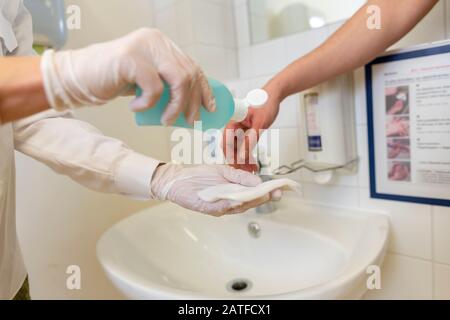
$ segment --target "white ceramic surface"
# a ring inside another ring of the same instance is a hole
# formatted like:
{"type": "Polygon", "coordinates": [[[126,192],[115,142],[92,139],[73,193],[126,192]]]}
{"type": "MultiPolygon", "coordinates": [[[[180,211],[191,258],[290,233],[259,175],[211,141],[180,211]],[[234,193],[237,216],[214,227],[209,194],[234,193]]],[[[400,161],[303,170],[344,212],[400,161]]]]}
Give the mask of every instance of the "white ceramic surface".
{"type": "Polygon", "coordinates": [[[278,204],[278,210],[271,214],[261,215],[251,212],[247,214],[215,218],[189,212],[171,204],[157,206],[123,220],[104,234],[98,243],[97,250],[98,257],[111,281],[130,299],[358,299],[366,292],[367,266],[381,264],[385,254],[389,228],[387,216],[374,213],[306,204],[293,197],[288,197],[278,204]],[[235,280],[245,280],[249,285],[247,290],[240,292],[230,291],[229,286],[235,280]],[[248,229],[249,223],[257,223],[261,229],[259,238],[253,237],[248,229]]]}

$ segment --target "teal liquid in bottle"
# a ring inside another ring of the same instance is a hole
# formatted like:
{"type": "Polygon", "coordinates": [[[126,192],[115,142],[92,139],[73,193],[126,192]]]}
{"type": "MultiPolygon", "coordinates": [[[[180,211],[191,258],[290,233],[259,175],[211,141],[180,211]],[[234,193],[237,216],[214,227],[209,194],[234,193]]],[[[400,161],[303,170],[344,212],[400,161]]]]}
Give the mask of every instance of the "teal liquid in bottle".
{"type": "MultiPolygon", "coordinates": [[[[225,127],[235,114],[236,107],[236,103],[231,93],[225,85],[214,79],[207,79],[211,88],[216,101],[216,112],[208,112],[203,106],[201,109],[200,121],[202,122],[202,130],[219,129],[225,127]]],[[[165,82],[163,93],[161,98],[155,106],[145,111],[136,113],[136,123],[140,126],[162,126],[161,119],[163,113],[170,100],[170,88],[165,82]]],[[[172,126],[184,128],[195,128],[186,122],[184,114],[183,112],[172,126]]],[[[142,95],[142,91],[139,87],[135,90],[138,97],[142,95]]]]}

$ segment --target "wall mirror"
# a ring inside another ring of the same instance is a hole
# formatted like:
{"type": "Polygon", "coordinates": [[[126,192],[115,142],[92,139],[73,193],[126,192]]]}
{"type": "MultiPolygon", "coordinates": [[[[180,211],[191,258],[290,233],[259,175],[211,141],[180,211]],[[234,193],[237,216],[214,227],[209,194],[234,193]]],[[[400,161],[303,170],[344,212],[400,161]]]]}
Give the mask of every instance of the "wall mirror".
{"type": "Polygon", "coordinates": [[[281,37],[325,26],[332,23],[346,19],[353,15],[361,6],[365,4],[366,0],[261,0],[248,0],[248,10],[252,43],[256,44],[281,37]]]}

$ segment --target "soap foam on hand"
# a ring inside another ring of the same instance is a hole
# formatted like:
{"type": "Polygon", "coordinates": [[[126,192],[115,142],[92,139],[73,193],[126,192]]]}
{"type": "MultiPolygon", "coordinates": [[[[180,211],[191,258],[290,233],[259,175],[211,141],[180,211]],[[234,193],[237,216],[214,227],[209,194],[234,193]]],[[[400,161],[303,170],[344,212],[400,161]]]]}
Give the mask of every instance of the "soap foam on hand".
{"type": "Polygon", "coordinates": [[[289,179],[276,179],[261,184],[255,187],[248,187],[237,184],[224,184],[210,187],[199,192],[198,195],[200,199],[206,202],[214,202],[222,200],[230,200],[245,203],[258,199],[276,190],[281,189],[284,191],[297,191],[300,186],[297,182],[289,179]]]}

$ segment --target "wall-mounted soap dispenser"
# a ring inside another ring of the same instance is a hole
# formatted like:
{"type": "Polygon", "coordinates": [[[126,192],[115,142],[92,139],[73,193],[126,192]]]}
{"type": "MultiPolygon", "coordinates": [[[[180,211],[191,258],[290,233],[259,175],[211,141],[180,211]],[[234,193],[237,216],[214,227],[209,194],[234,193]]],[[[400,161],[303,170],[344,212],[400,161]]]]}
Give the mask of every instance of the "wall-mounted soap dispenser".
{"type": "Polygon", "coordinates": [[[301,103],[300,122],[300,137],[302,160],[296,162],[289,166],[283,166],[275,173],[285,174],[302,169],[307,169],[314,172],[314,181],[321,184],[327,184],[332,182],[338,173],[348,173],[355,170],[357,161],[356,134],[353,86],[353,78],[351,74],[345,74],[300,94],[301,103]]]}

